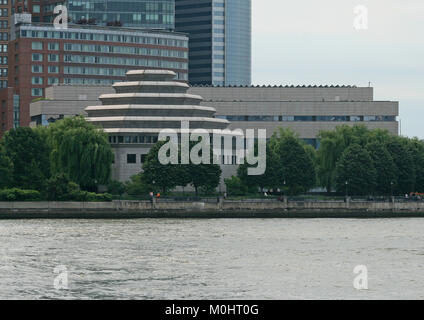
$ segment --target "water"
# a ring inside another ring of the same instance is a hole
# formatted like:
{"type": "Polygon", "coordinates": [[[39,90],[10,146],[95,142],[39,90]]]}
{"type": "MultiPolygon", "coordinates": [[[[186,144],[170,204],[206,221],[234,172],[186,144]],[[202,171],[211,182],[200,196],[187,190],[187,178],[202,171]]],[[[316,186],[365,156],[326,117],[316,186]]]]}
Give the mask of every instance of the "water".
{"type": "Polygon", "coordinates": [[[238,299],[424,299],[424,219],[351,220],[347,219],[300,220],[296,219],[266,220],[241,220],[38,220],[0,221],[0,298],[5,299],[238,299]],[[359,291],[353,288],[354,268],[358,265],[365,265],[368,270],[368,290],[359,291]],[[56,290],[53,285],[55,277],[54,268],[60,265],[66,266],[68,273],[68,290],[56,290]]]}

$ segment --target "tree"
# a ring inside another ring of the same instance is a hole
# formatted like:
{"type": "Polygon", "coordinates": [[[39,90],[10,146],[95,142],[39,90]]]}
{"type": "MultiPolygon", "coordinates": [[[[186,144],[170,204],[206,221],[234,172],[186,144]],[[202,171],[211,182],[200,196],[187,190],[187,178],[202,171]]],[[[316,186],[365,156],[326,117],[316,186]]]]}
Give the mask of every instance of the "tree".
{"type": "MultiPolygon", "coordinates": [[[[258,187],[262,192],[264,188],[272,189],[275,188],[279,185],[278,181],[279,177],[276,173],[279,167],[278,157],[272,149],[269,142],[267,143],[266,150],[266,169],[264,175],[248,175],[248,169],[255,166],[248,164],[245,160],[244,164],[240,165],[237,171],[237,176],[240,180],[242,184],[248,188],[250,192],[257,192],[258,187]]],[[[258,155],[258,145],[256,141],[254,148],[255,155],[258,155]]]]}
{"type": "Polygon", "coordinates": [[[108,185],[107,187],[108,193],[112,194],[113,195],[117,195],[121,196],[126,192],[126,188],[125,184],[119,181],[115,180],[111,180],[108,185]]]}
{"type": "Polygon", "coordinates": [[[164,141],[158,141],[150,150],[142,167],[144,172],[143,176],[147,184],[158,187],[163,193],[167,192],[174,189],[179,183],[179,179],[178,175],[179,171],[178,165],[169,164],[165,165],[161,164],[159,160],[159,151],[166,142],[164,141]]]}
{"type": "Polygon", "coordinates": [[[349,194],[354,195],[365,195],[370,194],[374,191],[376,178],[376,172],[371,157],[368,152],[358,144],[354,143],[345,150],[336,165],[336,187],[338,192],[345,192],[347,186],[349,194]]]}
{"type": "Polygon", "coordinates": [[[415,184],[414,191],[419,192],[424,192],[424,142],[416,138],[408,139],[407,146],[412,156],[414,164],[415,172],[415,184]]]}
{"type": "Polygon", "coordinates": [[[376,185],[375,190],[377,194],[383,195],[387,195],[391,193],[392,188],[397,185],[397,180],[396,167],[390,154],[387,150],[384,144],[375,141],[366,145],[366,149],[369,153],[372,160],[373,165],[376,171],[376,185]]]}
{"type": "Polygon", "coordinates": [[[145,195],[147,195],[151,192],[155,192],[158,190],[155,190],[153,186],[149,185],[146,181],[146,179],[144,173],[140,173],[131,177],[129,182],[126,183],[126,189],[128,194],[134,196],[145,195]]]}
{"type": "MultiPolygon", "coordinates": [[[[13,186],[23,189],[29,189],[41,191],[45,188],[46,181],[50,177],[49,146],[35,130],[27,127],[20,127],[11,130],[6,133],[2,141],[4,154],[13,164],[13,186]]],[[[7,164],[8,160],[3,158],[3,162],[10,168],[7,164]]]]}
{"type": "Polygon", "coordinates": [[[47,183],[47,199],[51,201],[62,201],[73,200],[74,197],[79,194],[80,190],[79,186],[75,183],[71,181],[67,175],[60,173],[50,178],[47,183]]]}
{"type": "Polygon", "coordinates": [[[397,184],[394,189],[396,194],[405,194],[410,192],[414,190],[415,178],[415,167],[413,157],[410,150],[407,145],[407,139],[393,136],[390,140],[386,145],[388,151],[392,157],[397,170],[397,184]]]}
{"type": "Polygon", "coordinates": [[[217,188],[220,182],[222,171],[219,165],[211,164],[201,164],[197,165],[193,164],[189,164],[189,171],[191,183],[195,189],[196,197],[199,193],[199,187],[208,192],[209,192],[217,188]]]}
{"type": "Polygon", "coordinates": [[[346,125],[342,125],[331,131],[321,131],[318,136],[320,143],[320,147],[317,153],[318,175],[321,186],[325,187],[329,193],[331,192],[335,184],[336,174],[336,166],[338,161],[345,150],[352,144],[357,144],[364,147],[370,138],[370,132],[364,125],[355,125],[352,127],[346,125]]]}
{"type": "Polygon", "coordinates": [[[11,187],[13,183],[13,164],[10,159],[6,156],[3,145],[0,142],[0,189],[11,187]]]}
{"type": "Polygon", "coordinates": [[[239,178],[235,176],[231,176],[233,177],[224,180],[225,184],[226,184],[227,192],[230,195],[234,195],[238,196],[245,195],[248,193],[248,188],[241,182],[240,178],[239,178]]]}
{"type": "Polygon", "coordinates": [[[293,195],[305,192],[314,187],[316,175],[315,166],[310,151],[307,152],[304,145],[296,135],[292,131],[287,129],[285,130],[281,129],[279,135],[274,135],[271,139],[270,146],[277,156],[278,162],[278,167],[272,172],[277,178],[277,185],[280,189],[287,188],[289,193],[293,195]]]}
{"type": "Polygon", "coordinates": [[[102,184],[107,185],[110,179],[113,154],[111,147],[108,141],[108,137],[105,132],[89,123],[81,115],[73,118],[66,118],[51,125],[49,129],[49,143],[52,149],[51,158],[52,168],[53,174],[65,173],[73,181],[79,184],[82,189],[87,190],[95,190],[98,184],[102,184]]]}

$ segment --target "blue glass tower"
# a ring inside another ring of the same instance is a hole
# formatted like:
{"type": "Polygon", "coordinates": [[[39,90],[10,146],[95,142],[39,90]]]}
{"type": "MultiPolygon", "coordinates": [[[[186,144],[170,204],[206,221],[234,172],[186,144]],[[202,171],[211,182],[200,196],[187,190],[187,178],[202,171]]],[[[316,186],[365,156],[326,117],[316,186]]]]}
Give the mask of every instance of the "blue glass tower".
{"type": "Polygon", "coordinates": [[[73,23],[81,23],[94,22],[98,25],[120,26],[124,27],[135,28],[163,29],[174,30],[175,4],[175,0],[66,0],[65,4],[68,8],[69,15],[73,23]]]}
{"type": "Polygon", "coordinates": [[[189,80],[190,84],[221,85],[251,85],[251,0],[176,0],[175,11],[176,15],[175,22],[176,31],[187,33],[189,37],[189,80]]]}

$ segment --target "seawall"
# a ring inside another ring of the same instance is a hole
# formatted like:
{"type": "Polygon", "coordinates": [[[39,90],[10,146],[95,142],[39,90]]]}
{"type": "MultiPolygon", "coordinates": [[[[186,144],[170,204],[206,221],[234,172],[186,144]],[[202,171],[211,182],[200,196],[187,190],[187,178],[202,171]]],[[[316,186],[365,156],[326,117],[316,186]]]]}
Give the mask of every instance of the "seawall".
{"type": "Polygon", "coordinates": [[[383,218],[424,217],[424,202],[360,202],[326,201],[306,202],[254,201],[256,200],[201,202],[175,202],[162,200],[157,202],[143,201],[84,202],[0,202],[0,219],[121,219],[144,218],[383,218]]]}

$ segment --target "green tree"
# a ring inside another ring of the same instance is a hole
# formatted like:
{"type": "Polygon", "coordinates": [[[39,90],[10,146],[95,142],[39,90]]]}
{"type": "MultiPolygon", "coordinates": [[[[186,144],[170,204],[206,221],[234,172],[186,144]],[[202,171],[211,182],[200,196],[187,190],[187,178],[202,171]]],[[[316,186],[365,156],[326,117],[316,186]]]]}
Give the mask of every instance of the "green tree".
{"type": "MultiPolygon", "coordinates": [[[[248,175],[248,169],[255,166],[249,164],[245,160],[244,164],[240,165],[237,171],[237,176],[240,180],[242,184],[248,188],[250,193],[257,192],[258,188],[262,191],[265,188],[269,189],[278,188],[279,183],[278,181],[279,177],[276,173],[279,168],[279,160],[277,155],[271,147],[270,143],[267,143],[266,150],[266,169],[263,175],[248,175]]],[[[255,155],[258,156],[258,145],[256,141],[254,148],[255,155]]]]}
{"type": "MultiPolygon", "coordinates": [[[[13,164],[13,186],[23,189],[29,189],[41,191],[45,188],[46,182],[50,175],[50,167],[49,156],[50,150],[48,145],[36,131],[27,127],[20,127],[20,128],[9,130],[2,139],[4,154],[13,164]]],[[[7,167],[7,158],[5,161],[7,167]]]]}
{"type": "Polygon", "coordinates": [[[393,183],[393,189],[397,184],[397,170],[395,165],[393,159],[390,154],[387,150],[384,144],[379,143],[377,140],[366,145],[366,150],[368,151],[373,163],[373,165],[376,171],[376,185],[375,190],[377,194],[383,195],[387,195],[391,193],[393,183]]]}
{"type": "Polygon", "coordinates": [[[49,143],[52,149],[51,156],[52,170],[54,174],[64,173],[73,181],[79,184],[82,189],[87,190],[95,190],[98,184],[102,184],[107,185],[110,180],[111,171],[111,167],[113,159],[113,153],[109,143],[107,134],[102,130],[89,123],[82,116],[78,116],[73,118],[66,118],[51,125],[49,129],[49,143]]]}
{"type": "Polygon", "coordinates": [[[219,165],[211,164],[201,164],[197,165],[193,164],[189,164],[189,171],[191,183],[195,189],[196,197],[199,193],[199,188],[209,191],[216,189],[219,185],[222,171],[219,165]]]}
{"type": "Polygon", "coordinates": [[[336,187],[339,192],[345,192],[346,186],[346,182],[348,183],[347,187],[350,195],[365,195],[370,194],[374,191],[376,178],[376,172],[371,157],[368,152],[358,144],[354,143],[345,150],[336,165],[336,187]]]}
{"type": "Polygon", "coordinates": [[[224,180],[225,184],[226,184],[227,192],[230,195],[234,195],[239,196],[246,195],[249,191],[246,185],[245,186],[239,178],[235,176],[230,177],[232,178],[228,178],[224,180]]]}
{"type": "Polygon", "coordinates": [[[134,196],[141,196],[139,195],[145,196],[149,195],[150,192],[155,192],[159,190],[155,190],[153,186],[149,185],[146,181],[146,179],[144,173],[140,173],[131,177],[129,182],[126,183],[126,189],[128,194],[134,196]]]}
{"type": "Polygon", "coordinates": [[[307,191],[315,186],[315,182],[316,174],[314,162],[309,151],[307,152],[304,145],[296,135],[291,130],[280,130],[280,137],[274,136],[271,140],[271,145],[278,157],[279,169],[278,167],[275,173],[278,177],[278,185],[280,189],[287,188],[289,194],[295,195],[307,191]]]}
{"type": "Polygon", "coordinates": [[[408,140],[404,138],[398,137],[393,136],[390,140],[386,145],[388,151],[392,157],[397,170],[397,183],[395,187],[395,194],[405,194],[410,192],[414,190],[415,178],[415,167],[413,157],[409,148],[408,147],[408,140]]]}
{"type": "Polygon", "coordinates": [[[10,159],[6,156],[3,145],[0,142],[0,189],[11,187],[13,184],[13,165],[10,159]]]}
{"type": "Polygon", "coordinates": [[[66,174],[60,173],[50,178],[47,182],[47,199],[51,201],[64,201],[71,200],[79,194],[80,190],[79,186],[76,183],[72,182],[66,174]]]}
{"type": "Polygon", "coordinates": [[[121,196],[126,192],[126,188],[125,184],[119,181],[115,180],[111,180],[107,186],[108,193],[109,193],[113,195],[117,195],[121,196]]]}
{"type": "Polygon", "coordinates": [[[414,191],[420,193],[424,192],[424,142],[416,138],[408,139],[408,143],[407,145],[413,159],[415,171],[415,182],[414,191]]]}
{"type": "Polygon", "coordinates": [[[142,167],[144,172],[143,177],[145,178],[145,182],[149,185],[151,185],[159,188],[161,192],[165,193],[173,189],[179,185],[179,176],[178,176],[180,168],[177,167],[180,165],[175,165],[171,164],[163,165],[160,163],[158,154],[162,146],[167,143],[164,141],[160,141],[151,148],[142,167]]]}

